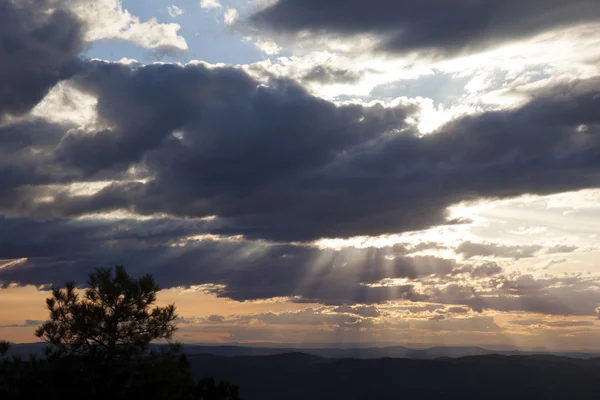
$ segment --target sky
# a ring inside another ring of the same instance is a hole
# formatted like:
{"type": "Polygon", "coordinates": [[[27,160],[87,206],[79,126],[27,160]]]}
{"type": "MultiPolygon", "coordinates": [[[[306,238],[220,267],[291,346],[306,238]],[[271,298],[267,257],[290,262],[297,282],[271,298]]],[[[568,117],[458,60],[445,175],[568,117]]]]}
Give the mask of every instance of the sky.
{"type": "Polygon", "coordinates": [[[123,264],[133,276],[151,273],[161,287],[160,304],[175,302],[179,312],[177,339],[187,343],[271,343],[340,346],[355,344],[462,345],[600,351],[600,2],[587,0],[421,0],[4,0],[0,6],[0,338],[17,342],[35,342],[34,329],[48,316],[43,304],[49,289],[72,279],[82,288],[93,268],[123,264]]]}

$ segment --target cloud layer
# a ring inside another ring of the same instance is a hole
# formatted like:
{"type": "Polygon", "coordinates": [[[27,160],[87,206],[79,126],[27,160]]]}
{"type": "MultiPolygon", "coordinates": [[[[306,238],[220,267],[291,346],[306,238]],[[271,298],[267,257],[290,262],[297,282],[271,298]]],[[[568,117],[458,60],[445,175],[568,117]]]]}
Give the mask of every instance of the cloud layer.
{"type": "MultiPolygon", "coordinates": [[[[294,80],[287,78],[258,79],[238,67],[202,63],[142,65],[134,61],[111,62],[84,59],[81,54],[90,37],[127,39],[151,49],[183,49],[176,26],[136,20],[114,0],[98,3],[114,23],[101,32],[91,22],[81,0],[66,2],[21,0],[1,3],[0,17],[0,137],[0,286],[60,284],[70,278],[82,284],[93,267],[124,263],[135,274],[152,273],[165,288],[199,286],[211,294],[240,301],[285,298],[292,302],[328,304],[328,311],[254,315],[254,319],[266,324],[365,325],[382,314],[374,305],[400,301],[422,303],[429,322],[453,331],[449,316],[487,310],[567,315],[596,316],[600,298],[595,277],[566,271],[561,275],[511,268],[515,263],[581,249],[571,245],[509,244],[463,239],[456,243],[389,244],[376,247],[322,248],[318,239],[402,234],[430,228],[466,225],[471,221],[452,215],[450,207],[463,201],[513,198],[528,194],[549,194],[596,187],[600,184],[600,79],[595,78],[548,82],[527,90],[528,100],[509,108],[484,111],[455,119],[426,136],[416,128],[420,102],[404,98],[387,103],[325,100],[303,87],[302,82],[355,84],[362,74],[319,64],[294,80]],[[32,109],[58,84],[62,103],[77,106],[81,98],[89,98],[89,117],[54,119],[32,109]]],[[[425,50],[452,54],[562,26],[597,19],[599,10],[593,2],[531,1],[517,10],[516,2],[452,2],[427,1],[421,4],[378,0],[364,13],[364,2],[321,2],[282,0],[255,15],[253,20],[280,30],[377,34],[388,51],[425,50]]],[[[482,315],[476,324],[484,331],[497,331],[494,322],[482,315]]],[[[217,2],[206,2],[203,7],[219,7],[217,2]]]]}
{"type": "MultiPolygon", "coordinates": [[[[315,97],[290,80],[271,80],[266,87],[238,69],[227,67],[208,67],[202,64],[146,66],[89,61],[74,81],[78,88],[98,98],[97,110],[103,129],[68,131],[50,152],[44,170],[48,183],[63,183],[67,175],[80,180],[116,179],[114,183],[91,195],[72,195],[68,193],[47,191],[55,200],[34,203],[28,196],[41,196],[40,189],[16,188],[0,197],[5,213],[42,218],[65,217],[122,209],[145,215],[166,214],[179,217],[218,217],[210,228],[212,232],[281,241],[308,241],[326,237],[346,237],[403,232],[448,223],[447,207],[458,202],[483,198],[503,198],[529,194],[547,194],[596,186],[598,181],[598,97],[600,82],[595,78],[546,89],[521,108],[485,113],[452,121],[431,135],[422,136],[406,121],[416,110],[413,105],[384,106],[338,105],[315,97]],[[133,166],[143,173],[144,182],[119,181],[133,166]]],[[[24,170],[19,164],[26,161],[16,160],[8,167],[24,170]]]]}
{"type": "Polygon", "coordinates": [[[270,28],[277,31],[298,33],[307,31],[319,34],[335,33],[344,34],[373,34],[381,38],[381,49],[392,52],[425,51],[445,55],[484,49],[500,43],[525,37],[560,27],[598,20],[600,16],[600,5],[586,0],[567,1],[563,0],[532,0],[525,3],[517,0],[503,1],[491,0],[479,1],[461,0],[449,2],[444,0],[429,0],[417,2],[406,0],[377,0],[367,2],[363,0],[336,0],[324,2],[317,0],[279,0],[254,14],[250,20],[258,26],[270,28]]]}
{"type": "MultiPolygon", "coordinates": [[[[515,311],[562,315],[596,315],[600,297],[595,278],[582,275],[537,277],[523,273],[505,271],[499,265],[489,262],[464,263],[444,258],[414,254],[419,249],[397,245],[392,247],[343,250],[320,249],[315,246],[265,243],[232,238],[206,237],[203,223],[175,220],[151,220],[143,222],[134,220],[100,221],[95,220],[39,222],[28,220],[9,219],[1,221],[4,239],[0,247],[2,258],[22,260],[0,270],[0,281],[5,286],[12,282],[39,286],[51,283],[60,284],[69,279],[83,284],[89,272],[96,266],[125,263],[133,274],[152,273],[163,287],[202,286],[206,292],[240,301],[289,298],[296,302],[338,305],[384,303],[390,301],[428,302],[451,305],[466,305],[478,312],[488,309],[510,312],[515,311]]],[[[368,308],[357,308],[354,313],[371,314],[368,308]]],[[[339,312],[349,312],[349,308],[338,308],[339,312]]]]}

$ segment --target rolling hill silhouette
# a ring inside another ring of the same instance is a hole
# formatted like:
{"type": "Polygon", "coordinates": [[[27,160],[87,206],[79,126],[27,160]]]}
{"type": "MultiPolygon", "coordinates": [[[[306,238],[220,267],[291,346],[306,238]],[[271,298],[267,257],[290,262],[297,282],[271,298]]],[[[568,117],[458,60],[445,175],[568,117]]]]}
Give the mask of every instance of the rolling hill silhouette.
{"type": "Polygon", "coordinates": [[[226,357],[210,355],[191,355],[190,360],[193,374],[198,377],[211,375],[218,379],[227,379],[240,385],[242,398],[246,400],[256,400],[285,399],[289,400],[370,399],[593,399],[600,398],[600,358],[580,359],[547,355],[521,356],[489,355],[429,360],[384,358],[380,359],[329,359],[296,352],[269,356],[226,357]]]}

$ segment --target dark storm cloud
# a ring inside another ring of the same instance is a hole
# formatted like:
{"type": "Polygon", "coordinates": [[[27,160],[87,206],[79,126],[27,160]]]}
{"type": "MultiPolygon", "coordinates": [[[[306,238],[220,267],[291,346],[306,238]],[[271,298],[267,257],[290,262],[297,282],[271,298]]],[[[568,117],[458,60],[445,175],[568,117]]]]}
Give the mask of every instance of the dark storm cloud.
{"type": "Polygon", "coordinates": [[[81,25],[76,17],[60,8],[60,3],[48,0],[5,0],[0,3],[0,81],[0,120],[9,115],[22,115],[35,106],[56,83],[71,76],[77,71],[79,63],[78,56],[84,45],[81,25]]]}
{"type": "Polygon", "coordinates": [[[6,268],[0,271],[7,274],[1,281],[8,283],[5,278],[16,283],[41,285],[47,283],[61,284],[66,280],[72,279],[79,282],[84,282],[88,273],[95,267],[112,265],[133,258],[137,251],[142,259],[151,258],[162,251],[169,251],[169,243],[177,243],[178,239],[185,236],[202,234],[206,231],[202,222],[172,220],[152,220],[143,222],[132,220],[111,221],[107,220],[58,220],[43,222],[22,219],[0,218],[0,253],[7,259],[29,258],[26,264],[19,264],[19,269],[6,268]]]}
{"type": "MultiPolygon", "coordinates": [[[[0,269],[0,286],[5,287],[11,283],[38,285],[59,284],[71,279],[82,285],[92,269],[99,266],[110,266],[118,263],[126,265],[132,274],[152,273],[163,288],[206,284],[205,290],[217,295],[239,301],[287,297],[298,303],[319,303],[331,305],[358,305],[354,307],[341,307],[332,311],[363,317],[377,317],[380,311],[368,305],[397,300],[436,303],[424,306],[404,307],[409,312],[445,310],[443,305],[466,306],[480,312],[486,309],[505,311],[524,311],[560,315],[596,315],[596,309],[600,304],[600,292],[594,279],[577,276],[538,278],[528,275],[500,275],[493,273],[485,280],[473,285],[462,279],[452,280],[455,271],[464,268],[454,262],[434,257],[400,256],[389,260],[390,248],[372,248],[345,250],[322,250],[312,246],[267,243],[230,238],[218,240],[181,240],[185,237],[205,234],[207,228],[204,221],[157,220],[145,221],[70,220],[43,222],[34,222],[27,220],[8,219],[0,221],[0,259],[26,259],[0,269]],[[448,280],[446,286],[418,284],[435,277],[448,280]],[[403,277],[406,281],[398,286],[389,280],[403,277]]],[[[452,313],[462,311],[451,308],[445,311],[452,313]]]]}
{"type": "MultiPolygon", "coordinates": [[[[336,305],[359,305],[355,307],[341,307],[332,311],[364,317],[377,317],[380,311],[366,305],[398,300],[435,303],[424,306],[403,307],[410,312],[445,310],[443,305],[468,306],[475,310],[524,311],[560,315],[596,315],[596,309],[600,304],[600,294],[595,280],[578,276],[538,278],[528,275],[495,275],[472,286],[461,279],[442,287],[417,284],[431,277],[450,278],[461,266],[447,260],[431,257],[414,257],[398,256],[392,260],[388,259],[389,249],[322,250],[310,246],[277,244],[231,239],[178,240],[187,236],[202,235],[205,231],[204,222],[170,220],[152,221],[102,221],[94,220],[39,222],[11,219],[0,221],[0,259],[27,259],[0,269],[0,285],[5,287],[11,283],[39,285],[58,284],[70,279],[83,284],[92,268],[123,263],[133,275],[152,273],[163,288],[196,285],[208,285],[204,289],[219,296],[239,301],[287,297],[297,302],[336,305]],[[402,277],[407,281],[400,285],[374,283],[402,277]]],[[[451,307],[447,312],[462,312],[451,307]]]]}
{"type": "MultiPolygon", "coordinates": [[[[243,111],[244,101],[249,102],[257,93],[257,83],[240,70],[226,67],[210,69],[201,65],[181,67],[173,64],[153,64],[145,67],[92,61],[87,63],[85,70],[74,81],[79,88],[97,97],[97,111],[100,118],[109,124],[111,128],[91,134],[84,132],[73,132],[65,137],[57,151],[57,158],[65,164],[77,167],[89,175],[109,169],[125,169],[132,163],[140,160],[146,151],[170,143],[166,140],[175,130],[183,128],[198,118],[209,117],[214,108],[230,106],[233,113],[243,111]]],[[[201,145],[210,145],[209,138],[201,145]]]]}
{"type": "Polygon", "coordinates": [[[329,117],[312,116],[311,121],[322,120],[327,122],[308,127],[295,113],[288,117],[288,139],[284,142],[275,139],[266,150],[258,139],[251,147],[246,133],[241,134],[232,127],[210,128],[225,137],[243,135],[245,146],[257,152],[241,151],[232,157],[230,146],[222,157],[223,149],[212,147],[212,158],[208,159],[196,144],[203,136],[204,129],[186,130],[188,141],[174,141],[150,155],[146,161],[158,177],[143,188],[144,199],[133,204],[140,213],[175,210],[178,215],[218,215],[222,217],[222,233],[236,233],[281,240],[308,240],[321,237],[342,237],[379,234],[419,229],[446,222],[446,207],[456,202],[484,197],[509,197],[527,193],[545,194],[598,185],[598,154],[600,147],[597,129],[593,125],[584,135],[576,131],[577,125],[598,123],[598,81],[587,81],[573,87],[557,88],[563,95],[542,97],[519,109],[491,113],[465,118],[443,128],[436,134],[419,137],[409,131],[385,135],[395,125],[402,128],[403,112],[383,109],[347,110],[351,121],[364,113],[365,120],[357,126],[344,124],[347,137],[341,142],[319,132],[334,121],[340,110],[329,117]],[[358,144],[347,142],[357,137],[350,128],[359,129],[365,122],[374,135],[358,144]],[[296,145],[296,137],[316,141],[308,148],[296,145]],[[211,176],[205,178],[199,171],[211,171],[211,176]]]}
{"type": "MultiPolygon", "coordinates": [[[[388,252],[384,249],[357,249],[349,253],[335,250],[322,250],[308,246],[281,245],[233,240],[211,240],[179,242],[178,237],[203,234],[204,224],[172,220],[139,222],[127,221],[70,220],[46,222],[34,222],[27,220],[8,219],[0,221],[0,259],[13,259],[28,258],[24,262],[0,269],[0,282],[5,286],[12,282],[32,285],[59,284],[71,279],[84,284],[87,275],[94,267],[123,263],[135,274],[153,273],[161,286],[166,287],[213,284],[215,294],[238,300],[263,299],[275,297],[298,297],[300,301],[308,302],[313,299],[333,304],[374,303],[397,298],[412,298],[415,294],[409,285],[390,289],[365,286],[383,279],[403,278],[412,279],[433,275],[448,275],[455,266],[451,261],[430,257],[398,257],[392,260],[385,259],[388,252]]],[[[357,308],[354,313],[366,313],[367,309],[357,308]]]]}
{"type": "Polygon", "coordinates": [[[57,148],[54,161],[63,168],[78,171],[84,177],[120,173],[137,164],[147,171],[148,183],[116,183],[91,196],[61,196],[58,201],[37,204],[24,202],[19,215],[42,217],[74,216],[91,212],[125,209],[148,215],[165,213],[180,217],[220,217],[212,226],[214,234],[238,234],[281,241],[306,241],[324,237],[345,237],[417,230],[448,222],[447,207],[458,202],[484,198],[507,198],[529,193],[546,194],[598,186],[600,164],[599,107],[600,80],[592,79],[544,89],[528,104],[512,110],[489,112],[456,120],[430,135],[421,136],[405,123],[415,108],[349,105],[339,106],[311,95],[290,80],[272,80],[268,86],[260,85],[243,72],[233,68],[210,68],[200,65],[168,65],[130,66],[92,61],[76,85],[99,96],[98,112],[110,129],[93,134],[70,131],[57,148]],[[577,129],[582,125],[589,127],[584,133],[577,129]]]}
{"type": "Polygon", "coordinates": [[[78,171],[74,171],[54,163],[54,150],[70,126],[50,123],[42,119],[29,118],[12,124],[0,126],[0,210],[11,210],[17,212],[22,208],[27,208],[31,201],[43,191],[39,186],[53,184],[70,182],[77,179],[81,175],[78,171]]]}
{"type": "Polygon", "coordinates": [[[151,222],[113,222],[2,220],[1,259],[28,259],[1,271],[0,281],[42,284],[74,279],[82,283],[92,267],[122,263],[131,267],[133,273],[152,272],[164,287],[211,283],[216,294],[238,300],[289,296],[300,302],[321,302],[329,304],[368,304],[393,300],[426,301],[469,306],[475,309],[520,310],[558,314],[594,315],[598,294],[590,287],[536,280],[500,280],[501,269],[495,264],[462,266],[432,257],[406,257],[406,248],[341,252],[298,246],[235,241],[174,243],[174,238],[206,233],[244,234],[250,237],[295,240],[399,232],[446,222],[446,207],[457,202],[484,197],[508,197],[528,193],[549,193],[597,185],[600,148],[598,136],[598,80],[581,81],[548,90],[521,108],[460,119],[430,135],[418,136],[404,122],[412,108],[337,106],[308,94],[291,81],[274,81],[266,88],[236,69],[161,65],[138,67],[93,62],[74,84],[99,96],[98,112],[110,130],[91,134],[72,131],[63,139],[60,127],[10,125],[1,131],[6,156],[1,165],[23,173],[3,174],[2,206],[5,212],[43,219],[123,208],[145,214],[166,212],[177,217],[219,216],[214,220],[177,228],[173,220],[147,234],[151,222]],[[47,183],[66,181],[72,173],[84,179],[108,171],[121,171],[140,164],[151,179],[148,183],[115,182],[94,195],[77,196],[44,188],[47,183]],[[472,278],[497,280],[491,294],[483,295],[476,288],[451,285],[437,291],[407,283],[400,286],[376,285],[381,279],[404,278],[417,281],[429,276],[451,280],[465,274],[472,278]],[[40,157],[27,157],[26,149],[38,147],[40,157]],[[35,202],[50,193],[55,199],[35,202]],[[583,132],[577,128],[584,123],[589,128],[583,132]]]}
{"type": "Polygon", "coordinates": [[[259,11],[249,19],[253,24],[271,30],[289,33],[305,31],[321,34],[375,34],[382,37],[384,51],[403,52],[414,50],[432,51],[444,54],[478,50],[504,42],[529,36],[556,28],[600,19],[600,5],[597,1],[581,0],[529,0],[525,2],[518,0],[483,0],[479,1],[465,0],[448,1],[444,0],[426,0],[417,2],[409,0],[334,0],[330,1],[312,0],[281,0],[259,11]]]}
{"type": "MultiPolygon", "coordinates": [[[[133,274],[152,273],[163,287],[202,285],[216,295],[242,301],[287,296],[298,302],[317,302],[338,306],[348,324],[379,314],[375,307],[352,305],[401,300],[467,306],[475,310],[525,311],[562,315],[595,315],[600,299],[596,282],[578,277],[549,278],[506,274],[494,263],[460,265],[455,261],[410,253],[439,247],[428,242],[409,248],[323,250],[304,244],[289,244],[326,237],[345,237],[405,232],[458,221],[448,221],[447,207],[462,201],[552,193],[600,186],[600,79],[591,79],[547,88],[535,94],[530,103],[508,110],[483,113],[453,121],[433,134],[422,136],[406,120],[418,111],[412,105],[384,106],[339,105],[313,96],[294,81],[274,78],[264,85],[237,68],[163,64],[145,66],[78,60],[82,45],[80,23],[59,8],[48,14],[49,1],[25,1],[0,3],[0,117],[26,114],[58,81],[72,77],[70,84],[96,97],[100,129],[79,128],[28,118],[0,125],[0,259],[20,260],[0,269],[0,288],[13,283],[39,285],[74,280],[82,284],[93,267],[125,264],[133,274]],[[68,218],[120,209],[154,217],[150,221],[73,219],[68,218]],[[93,195],[74,195],[65,184],[104,179],[115,181],[93,195]],[[189,236],[208,234],[245,235],[245,239],[187,240],[189,236]],[[126,180],[133,166],[147,182],[126,180]],[[391,280],[401,278],[406,282],[396,287],[391,280]]],[[[316,26],[299,7],[296,27],[379,33],[388,38],[387,47],[394,50],[427,49],[458,50],[599,16],[597,2],[531,1],[507,17],[515,1],[489,3],[461,0],[450,5],[429,0],[421,4],[378,0],[359,12],[357,2],[344,2],[346,9],[322,12],[340,6],[340,1],[314,3],[316,26]],[[383,12],[372,4],[389,7],[383,12]]],[[[465,242],[456,250],[467,258],[485,256],[519,258],[532,256],[543,249],[537,246],[506,246],[465,242]]],[[[304,80],[352,82],[354,74],[323,67],[310,71],[304,80]]],[[[284,0],[255,17],[265,21],[280,12],[284,17],[302,2],[284,0]]],[[[546,253],[566,253],[577,249],[566,244],[549,249],[546,253]]]]}
{"type": "MultiPolygon", "coordinates": [[[[542,279],[525,276],[507,278],[496,264],[461,266],[452,261],[431,257],[408,257],[406,248],[322,250],[306,245],[277,244],[246,240],[184,241],[184,237],[209,233],[241,234],[251,238],[298,241],[329,237],[381,234],[419,229],[447,222],[446,207],[464,200],[511,197],[527,193],[543,194],[599,186],[599,80],[579,81],[541,91],[530,103],[516,109],[486,113],[453,121],[432,135],[420,136],[406,122],[415,107],[339,105],[315,97],[290,80],[273,80],[263,86],[239,69],[198,65],[127,65],[87,61],[71,83],[98,98],[97,112],[105,128],[94,133],[32,119],[0,127],[0,207],[4,215],[22,215],[22,219],[0,219],[0,259],[27,259],[0,269],[1,284],[59,284],[71,278],[82,284],[92,267],[125,264],[134,274],[153,273],[164,287],[209,284],[212,293],[240,301],[287,296],[298,302],[320,302],[333,305],[382,303],[391,300],[424,301],[506,311],[518,310],[556,314],[594,315],[600,299],[594,285],[579,278],[542,279]],[[57,184],[120,176],[133,166],[145,171],[147,183],[116,181],[93,195],[75,195],[57,184]],[[173,217],[142,222],[55,219],[119,209],[145,214],[167,213],[173,217]],[[466,276],[494,283],[483,287],[451,283],[466,276]],[[427,278],[446,279],[449,285],[439,288],[415,284],[427,278]],[[404,278],[408,282],[394,287],[390,279],[404,278]],[[176,218],[215,216],[213,221],[176,218]]],[[[471,248],[465,255],[499,254],[522,257],[540,249],[471,248]]],[[[550,251],[563,252],[575,249],[563,246],[550,251]]],[[[369,311],[356,308],[353,316],[369,311]]]]}

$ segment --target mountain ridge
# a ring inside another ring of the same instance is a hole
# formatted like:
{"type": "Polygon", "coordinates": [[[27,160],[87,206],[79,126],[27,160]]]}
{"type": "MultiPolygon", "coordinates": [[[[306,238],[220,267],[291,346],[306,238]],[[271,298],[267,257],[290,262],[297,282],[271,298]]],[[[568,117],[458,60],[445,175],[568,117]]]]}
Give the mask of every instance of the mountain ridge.
{"type": "MultiPolygon", "coordinates": [[[[288,347],[266,347],[246,346],[234,344],[220,345],[209,345],[183,344],[184,353],[189,355],[204,354],[210,354],[220,356],[256,356],[273,355],[300,352],[306,354],[327,358],[347,358],[370,359],[387,358],[432,359],[443,357],[456,358],[468,356],[487,355],[497,354],[502,355],[548,355],[563,356],[573,358],[586,359],[600,357],[600,353],[588,352],[539,350],[535,351],[519,349],[509,350],[498,350],[490,349],[480,346],[434,346],[426,348],[414,348],[398,345],[379,347],[352,347],[344,348],[324,347],[320,348],[288,347]]],[[[22,344],[14,344],[9,354],[25,357],[31,354],[41,354],[48,344],[41,342],[22,344]]]]}

